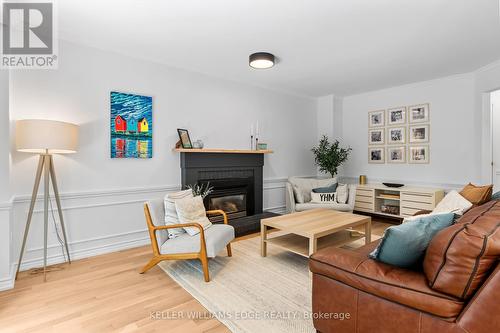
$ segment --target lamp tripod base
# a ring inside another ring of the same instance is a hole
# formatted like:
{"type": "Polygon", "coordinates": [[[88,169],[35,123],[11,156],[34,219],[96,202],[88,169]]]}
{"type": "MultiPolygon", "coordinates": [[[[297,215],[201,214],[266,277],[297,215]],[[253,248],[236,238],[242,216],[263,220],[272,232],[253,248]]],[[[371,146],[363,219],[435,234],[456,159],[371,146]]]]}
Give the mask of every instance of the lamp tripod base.
{"type": "Polygon", "coordinates": [[[43,264],[44,281],[46,281],[47,265],[47,247],[48,229],[49,199],[50,181],[52,185],[56,201],[63,237],[66,252],[69,264],[71,262],[65,227],[57,184],[55,171],[53,163],[53,159],[51,154],[40,154],[30,205],[19,259],[15,278],[17,279],[25,249],[28,234],[38,193],[39,187],[43,173],[44,189],[44,266],[43,264]]]}

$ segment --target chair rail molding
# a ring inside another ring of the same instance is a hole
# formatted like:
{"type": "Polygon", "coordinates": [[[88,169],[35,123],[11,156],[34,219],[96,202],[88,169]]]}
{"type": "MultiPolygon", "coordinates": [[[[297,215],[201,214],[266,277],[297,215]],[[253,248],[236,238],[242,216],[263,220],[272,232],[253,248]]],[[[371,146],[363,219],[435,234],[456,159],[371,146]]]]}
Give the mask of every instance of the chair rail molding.
{"type": "MultiPolygon", "coordinates": [[[[163,185],[128,188],[116,188],[87,191],[61,193],[62,209],[65,213],[65,219],[68,235],[68,242],[71,256],[75,260],[150,244],[143,212],[142,205],[147,199],[162,198],[167,193],[180,190],[180,185],[163,185]]],[[[40,194],[36,203],[25,256],[21,265],[21,270],[25,270],[43,265],[42,223],[43,219],[43,198],[40,194]]],[[[11,247],[11,261],[14,266],[19,254],[22,237],[26,221],[26,217],[31,195],[17,195],[12,198],[11,202],[0,203],[0,210],[10,210],[12,215],[13,235],[11,247]]],[[[264,201],[264,209],[272,212],[281,213],[285,212],[285,189],[286,177],[263,179],[264,201]]],[[[49,232],[48,261],[50,265],[64,262],[64,257],[56,236],[56,228],[49,213],[49,232]]],[[[8,287],[11,283],[1,280],[0,286],[8,287]]]]}

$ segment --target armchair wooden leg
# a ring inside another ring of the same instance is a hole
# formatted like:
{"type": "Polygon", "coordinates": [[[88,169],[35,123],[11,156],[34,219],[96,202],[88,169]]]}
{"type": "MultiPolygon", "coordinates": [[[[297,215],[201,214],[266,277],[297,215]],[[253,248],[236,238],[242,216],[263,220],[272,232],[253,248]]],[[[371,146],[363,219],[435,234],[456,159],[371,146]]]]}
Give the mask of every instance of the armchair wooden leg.
{"type": "Polygon", "coordinates": [[[140,272],[141,275],[156,265],[161,261],[159,258],[154,257],[144,266],[140,272]]]}
{"type": "Polygon", "coordinates": [[[232,257],[231,243],[230,245],[229,243],[226,247],[227,249],[227,253],[228,257],[232,257]]]}
{"type": "Polygon", "coordinates": [[[204,276],[205,283],[210,281],[209,270],[208,264],[208,260],[206,256],[201,256],[200,259],[202,265],[204,276]]]}

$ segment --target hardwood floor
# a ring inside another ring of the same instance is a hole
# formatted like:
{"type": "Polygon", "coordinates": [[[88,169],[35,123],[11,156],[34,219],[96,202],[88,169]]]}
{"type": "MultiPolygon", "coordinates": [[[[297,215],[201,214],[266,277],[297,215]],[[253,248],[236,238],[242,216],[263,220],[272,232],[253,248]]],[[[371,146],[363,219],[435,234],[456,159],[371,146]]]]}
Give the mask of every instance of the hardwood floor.
{"type": "MultiPolygon", "coordinates": [[[[70,266],[66,264],[52,266],[53,271],[48,274],[46,284],[42,274],[32,274],[33,271],[21,272],[14,289],[0,293],[0,332],[67,332],[71,333],[82,332],[167,332],[172,333],[201,332],[214,333],[230,331],[216,319],[165,318],[167,314],[184,312],[207,312],[205,308],[158,267],[153,268],[145,274],[139,274],[139,270],[151,258],[152,252],[149,246],[137,248],[75,261],[70,266]]],[[[381,235],[389,225],[387,220],[373,218],[372,233],[381,235]]],[[[255,234],[241,238],[256,237],[260,234],[255,234]]]]}

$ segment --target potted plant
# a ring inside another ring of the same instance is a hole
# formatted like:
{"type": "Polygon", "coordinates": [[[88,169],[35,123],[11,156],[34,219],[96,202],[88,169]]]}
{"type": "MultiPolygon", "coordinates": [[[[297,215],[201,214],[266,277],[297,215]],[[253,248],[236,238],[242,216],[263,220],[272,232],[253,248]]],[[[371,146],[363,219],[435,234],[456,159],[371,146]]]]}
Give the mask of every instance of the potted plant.
{"type": "Polygon", "coordinates": [[[330,143],[328,137],[325,135],[323,135],[320,141],[318,146],[314,147],[311,149],[315,156],[315,162],[319,167],[320,172],[327,172],[333,177],[337,174],[338,168],[341,165],[348,159],[349,155],[352,150],[350,147],[344,148],[340,147],[340,144],[338,140],[336,140],[332,143],[330,143]]]}

